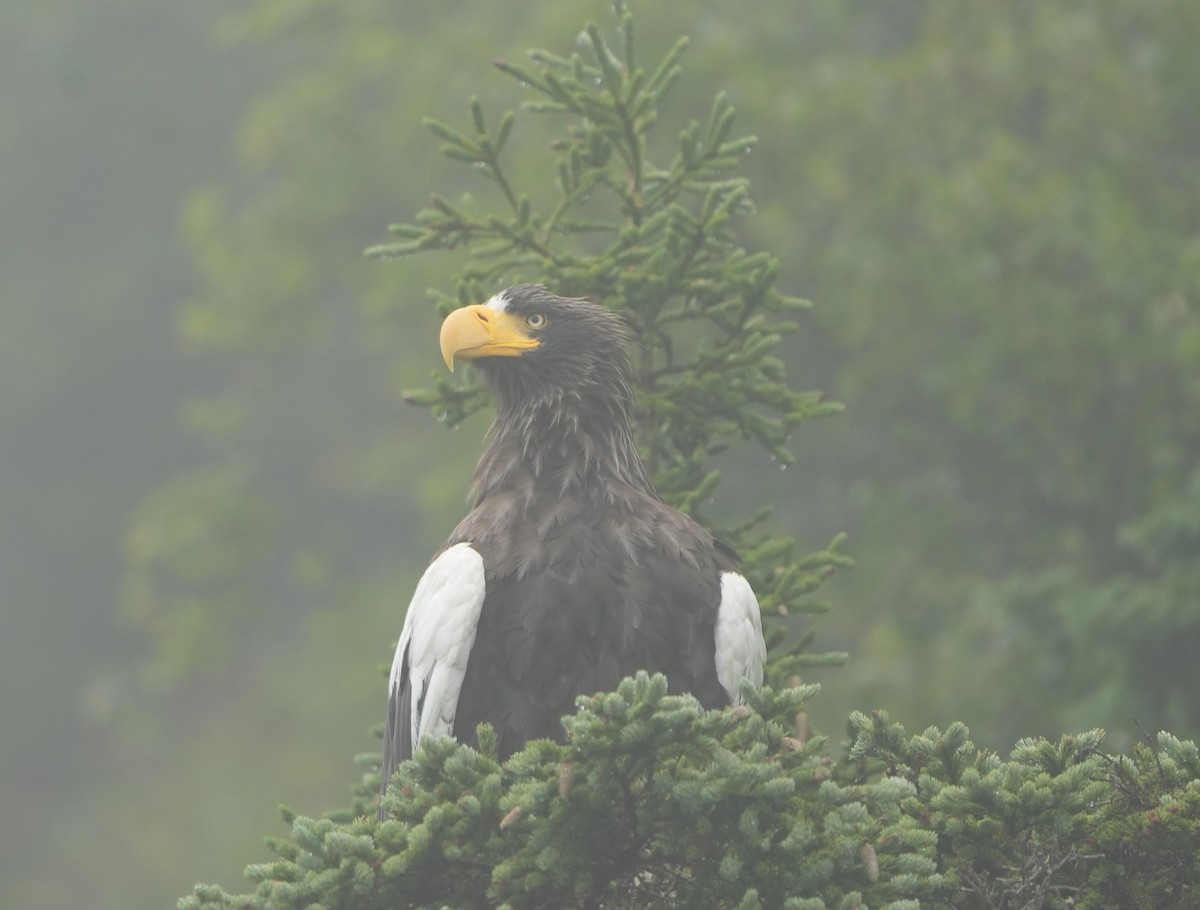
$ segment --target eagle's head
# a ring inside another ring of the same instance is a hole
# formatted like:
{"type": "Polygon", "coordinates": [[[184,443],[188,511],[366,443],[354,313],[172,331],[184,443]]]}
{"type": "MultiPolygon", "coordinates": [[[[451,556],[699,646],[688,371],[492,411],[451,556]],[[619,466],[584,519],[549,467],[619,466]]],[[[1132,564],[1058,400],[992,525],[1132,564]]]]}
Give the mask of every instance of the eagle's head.
{"type": "Polygon", "coordinates": [[[440,339],[442,355],[452,371],[456,360],[473,361],[497,396],[499,409],[536,407],[550,404],[571,407],[573,403],[628,401],[630,397],[627,346],[630,335],[623,319],[615,311],[589,300],[557,297],[541,285],[521,284],[497,293],[484,304],[464,307],[452,312],[443,323],[440,339]]]}

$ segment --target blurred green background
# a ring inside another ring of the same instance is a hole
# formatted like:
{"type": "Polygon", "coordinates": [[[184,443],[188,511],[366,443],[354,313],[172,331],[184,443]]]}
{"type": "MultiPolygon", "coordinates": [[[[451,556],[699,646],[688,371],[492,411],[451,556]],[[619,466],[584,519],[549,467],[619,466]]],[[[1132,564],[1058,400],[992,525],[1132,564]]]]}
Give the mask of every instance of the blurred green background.
{"type": "MultiPolygon", "coordinates": [[[[567,54],[586,19],[612,24],[606,4],[291,0],[167,5],[146,0],[47,0],[0,6],[0,907],[167,907],[196,880],[237,885],[244,864],[265,858],[281,801],[310,814],[343,804],[383,705],[381,674],[417,574],[459,513],[483,423],[448,432],[399,397],[440,367],[425,287],[445,285],[450,258],[374,263],[360,257],[390,221],[407,220],[429,193],[485,192],[484,181],[440,158],[422,115],[466,124],[466,97],[478,93],[492,112],[519,105],[522,92],[489,65],[537,46],[567,54]]],[[[747,243],[782,258],[782,288],[817,303],[789,350],[793,383],[847,402],[846,416],[808,425],[786,474],[750,448],[730,458],[716,504],[775,502],[777,523],[814,547],[847,529],[858,567],[828,584],[837,609],[817,623],[818,646],[852,652],[849,667],[825,672],[815,720],[837,737],[848,709],[884,706],[912,729],[963,719],[981,743],[1005,750],[1019,737],[1104,725],[1118,749],[1144,728],[1200,733],[1200,54],[1200,6],[1189,0],[1014,1],[745,4],[633,2],[644,62],[686,33],[693,43],[658,134],[660,160],[673,154],[676,130],[724,89],[761,145],[745,161],[760,211],[743,225],[747,243]]],[[[544,179],[540,124],[522,114],[509,153],[528,186],[544,179]]]]}

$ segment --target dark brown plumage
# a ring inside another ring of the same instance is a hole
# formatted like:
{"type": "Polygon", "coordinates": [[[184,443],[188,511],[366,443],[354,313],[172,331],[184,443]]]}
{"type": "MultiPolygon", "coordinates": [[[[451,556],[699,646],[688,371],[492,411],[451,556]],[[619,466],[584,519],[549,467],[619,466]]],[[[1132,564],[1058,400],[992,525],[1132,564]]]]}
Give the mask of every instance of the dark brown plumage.
{"type": "Polygon", "coordinates": [[[561,716],[573,711],[576,696],[610,690],[638,669],[664,673],[673,692],[691,692],[707,707],[729,703],[739,675],[761,682],[762,642],[754,594],[736,572],[737,558],[696,522],[661,501],[650,482],[633,442],[634,403],[627,356],[628,332],[618,314],[589,301],[559,298],[537,285],[520,285],[499,294],[486,306],[455,311],[442,331],[445,357],[473,360],[496,396],[496,417],[471,484],[472,508],[439,551],[413,599],[393,669],[384,752],[384,783],[423,733],[442,732],[475,744],[475,727],[485,720],[496,729],[500,754],[507,756],[535,737],[562,738],[561,716]],[[462,664],[466,666],[443,685],[436,669],[462,664]],[[424,648],[441,656],[422,656],[420,642],[441,636],[443,642],[424,648]],[[415,723],[414,715],[439,710],[438,721],[415,723]]]}

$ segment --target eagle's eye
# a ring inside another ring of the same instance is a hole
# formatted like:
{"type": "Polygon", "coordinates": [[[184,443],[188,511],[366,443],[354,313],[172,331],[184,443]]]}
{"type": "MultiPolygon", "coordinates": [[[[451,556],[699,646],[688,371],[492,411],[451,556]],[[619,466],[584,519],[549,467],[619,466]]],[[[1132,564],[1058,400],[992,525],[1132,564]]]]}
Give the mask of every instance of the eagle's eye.
{"type": "Polygon", "coordinates": [[[525,316],[525,324],[530,328],[535,330],[543,328],[547,321],[546,317],[540,313],[532,313],[525,316]]]}

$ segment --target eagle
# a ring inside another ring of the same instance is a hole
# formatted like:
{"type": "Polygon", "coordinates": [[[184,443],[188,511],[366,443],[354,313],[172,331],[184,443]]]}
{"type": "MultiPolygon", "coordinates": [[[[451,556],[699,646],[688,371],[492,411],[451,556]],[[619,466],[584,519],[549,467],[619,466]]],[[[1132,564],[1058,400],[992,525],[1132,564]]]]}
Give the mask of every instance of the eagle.
{"type": "Polygon", "coordinates": [[[416,586],[397,646],[389,680],[382,764],[384,794],[393,773],[425,736],[450,736],[477,747],[476,726],[486,721],[494,728],[499,757],[506,758],[533,738],[563,739],[561,717],[572,712],[577,696],[615,689],[620,680],[640,670],[665,674],[670,691],[691,693],[707,708],[740,702],[739,682],[761,685],[766,655],[758,602],[735,553],[690,517],[665,503],[656,492],[634,443],[635,400],[628,351],[631,335],[620,314],[591,300],[558,297],[539,284],[520,284],[450,313],[440,329],[441,354],[452,372],[456,361],[471,361],[494,394],[496,414],[469,487],[470,510],[435,555],[416,586]]]}

